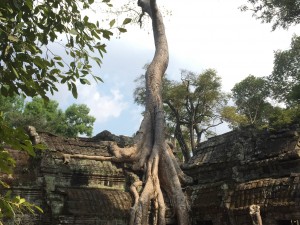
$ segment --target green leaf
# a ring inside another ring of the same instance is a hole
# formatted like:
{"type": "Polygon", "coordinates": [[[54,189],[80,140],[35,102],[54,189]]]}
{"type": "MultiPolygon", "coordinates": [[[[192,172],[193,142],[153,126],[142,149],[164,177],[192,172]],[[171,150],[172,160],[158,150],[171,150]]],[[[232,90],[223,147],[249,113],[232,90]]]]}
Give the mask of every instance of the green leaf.
{"type": "Polygon", "coordinates": [[[35,147],[34,148],[41,150],[44,150],[48,148],[43,144],[37,144],[33,146],[35,147]]]}
{"type": "Polygon", "coordinates": [[[57,60],[61,60],[63,59],[59,56],[55,56],[54,59],[57,60]]]}
{"type": "Polygon", "coordinates": [[[7,97],[8,95],[8,91],[6,87],[4,86],[2,86],[1,89],[1,95],[4,95],[2,96],[7,97]]]}
{"type": "Polygon", "coordinates": [[[15,31],[17,31],[21,29],[24,25],[26,23],[23,22],[21,22],[17,24],[15,28],[15,31]]]}
{"type": "Polygon", "coordinates": [[[98,81],[103,82],[103,80],[98,76],[93,76],[94,79],[97,83],[98,81]]]}
{"type": "Polygon", "coordinates": [[[109,40],[111,38],[109,37],[113,35],[113,33],[111,31],[105,30],[101,30],[103,37],[109,40]]]}
{"type": "Polygon", "coordinates": [[[4,187],[5,188],[10,188],[10,186],[6,183],[0,180],[0,185],[4,187]]]}
{"type": "Polygon", "coordinates": [[[27,201],[23,198],[19,198],[19,200],[18,204],[22,204],[26,202],[27,201]]]}
{"type": "Polygon", "coordinates": [[[82,68],[82,62],[79,61],[77,64],[77,68],[80,68],[78,69],[82,68]]]}
{"type": "Polygon", "coordinates": [[[75,84],[73,83],[71,83],[72,87],[72,91],[73,97],[77,99],[78,95],[77,88],[75,84]]]}
{"type": "Polygon", "coordinates": [[[0,208],[3,209],[3,210],[5,213],[9,218],[13,218],[15,215],[15,213],[12,207],[9,203],[9,202],[6,201],[2,199],[0,199],[0,208]]]}
{"type": "Polygon", "coordinates": [[[19,78],[19,75],[15,68],[12,66],[11,67],[13,72],[16,77],[19,78]]]}
{"type": "Polygon", "coordinates": [[[94,60],[100,67],[102,62],[100,59],[101,58],[96,57],[92,57],[93,61],[94,60]]]}
{"type": "Polygon", "coordinates": [[[128,31],[124,28],[118,28],[118,30],[122,33],[126,32],[128,31]]]}
{"type": "Polygon", "coordinates": [[[34,9],[33,8],[33,1],[31,0],[26,0],[25,3],[30,10],[34,9]]]}
{"type": "Polygon", "coordinates": [[[64,67],[64,64],[62,62],[58,61],[57,64],[62,67],[64,67]]]}
{"type": "Polygon", "coordinates": [[[129,18],[125,18],[123,22],[123,25],[125,25],[131,22],[133,20],[129,18]]]}
{"type": "Polygon", "coordinates": [[[45,60],[40,57],[41,56],[36,56],[33,60],[34,64],[40,68],[43,69],[47,67],[46,63],[45,65],[45,60]]]}
{"type": "Polygon", "coordinates": [[[116,20],[114,19],[112,20],[111,20],[109,24],[111,28],[112,26],[113,28],[114,23],[115,25],[116,20]]]}
{"type": "Polygon", "coordinates": [[[105,44],[100,45],[102,44],[98,44],[94,46],[94,48],[98,49],[98,50],[103,52],[106,53],[106,48],[105,50],[106,46],[105,44]]]}
{"type": "Polygon", "coordinates": [[[92,29],[91,34],[98,39],[100,39],[100,36],[93,30],[92,29]]]}
{"type": "Polygon", "coordinates": [[[78,35],[78,33],[74,28],[70,30],[69,33],[73,35],[78,35]]]}
{"type": "Polygon", "coordinates": [[[82,84],[86,84],[90,85],[91,84],[87,79],[81,78],[80,81],[82,84]]]}
{"type": "Polygon", "coordinates": [[[34,205],[35,208],[41,213],[45,212],[42,210],[42,208],[38,207],[40,206],[34,205]]]}
{"type": "Polygon", "coordinates": [[[22,148],[31,156],[36,156],[36,154],[33,148],[31,141],[27,140],[26,139],[22,145],[22,148]]]}
{"type": "Polygon", "coordinates": [[[20,40],[18,38],[12,35],[10,35],[8,36],[8,40],[9,40],[13,42],[17,42],[20,40]]]}

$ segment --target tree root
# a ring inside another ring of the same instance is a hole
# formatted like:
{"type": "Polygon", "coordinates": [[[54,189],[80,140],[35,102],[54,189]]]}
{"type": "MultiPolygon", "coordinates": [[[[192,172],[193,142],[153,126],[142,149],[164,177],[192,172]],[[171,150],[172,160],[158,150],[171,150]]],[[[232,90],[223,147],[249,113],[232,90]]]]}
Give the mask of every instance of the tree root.
{"type": "MultiPolygon", "coordinates": [[[[100,161],[122,162],[133,161],[131,162],[139,161],[139,157],[145,157],[141,162],[146,162],[142,168],[145,173],[143,182],[135,179],[130,187],[130,191],[133,195],[134,201],[130,214],[130,225],[141,225],[148,224],[149,220],[149,211],[151,211],[153,216],[152,223],[154,225],[163,225],[166,223],[165,218],[166,207],[162,192],[162,188],[166,191],[175,212],[178,221],[182,221],[177,224],[185,224],[188,219],[188,209],[185,197],[181,189],[181,182],[184,184],[192,184],[192,179],[184,174],[178,164],[176,159],[173,154],[171,149],[165,141],[163,145],[155,145],[150,149],[150,142],[149,142],[151,135],[149,134],[143,136],[145,142],[141,142],[130,148],[120,148],[114,144],[111,145],[111,150],[114,155],[110,157],[100,156],[94,156],[79,154],[63,154],[64,159],[64,163],[69,163],[71,158],[95,160],[100,161]],[[144,187],[140,196],[137,189],[143,185],[144,182],[144,187]],[[137,145],[143,146],[143,149],[136,149],[137,145]],[[146,157],[148,152],[151,152],[150,156],[146,157]]],[[[142,169],[139,165],[137,168],[142,169]]]]}
{"type": "Polygon", "coordinates": [[[130,225],[148,225],[150,221],[154,225],[166,225],[165,215],[166,207],[162,192],[162,190],[166,192],[173,206],[174,211],[176,215],[178,225],[189,225],[189,210],[186,198],[181,187],[181,182],[188,184],[192,183],[192,179],[185,175],[180,168],[170,148],[165,141],[165,121],[161,94],[162,82],[162,77],[166,70],[168,63],[168,47],[162,17],[156,4],[156,0],[139,0],[138,3],[142,8],[143,12],[146,12],[151,17],[155,44],[155,54],[153,59],[146,72],[146,107],[144,117],[139,130],[134,140],[135,146],[128,148],[120,148],[114,144],[110,145],[110,150],[113,156],[111,157],[76,155],[64,155],[64,161],[69,162],[71,158],[78,158],[99,160],[117,162],[133,162],[133,170],[139,170],[144,172],[143,182],[139,181],[133,182],[130,189],[134,197],[134,204],[131,211],[130,225]],[[142,191],[139,196],[137,188],[143,185],[142,191]],[[153,217],[149,220],[149,211],[153,217]]]}

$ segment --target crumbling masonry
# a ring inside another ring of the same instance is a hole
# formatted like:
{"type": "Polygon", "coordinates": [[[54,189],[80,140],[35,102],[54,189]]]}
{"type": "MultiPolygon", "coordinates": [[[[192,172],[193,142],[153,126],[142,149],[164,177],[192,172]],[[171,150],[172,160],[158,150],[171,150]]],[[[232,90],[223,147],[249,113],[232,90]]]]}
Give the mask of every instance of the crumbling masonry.
{"type": "MultiPolygon", "coordinates": [[[[275,225],[300,225],[300,131],[298,127],[275,132],[247,130],[230,132],[210,139],[202,143],[197,152],[187,164],[183,165],[184,172],[194,178],[194,184],[184,188],[191,207],[190,215],[192,219],[192,225],[250,225],[254,224],[275,225]]],[[[42,142],[47,146],[47,150],[40,152],[36,158],[30,158],[25,153],[10,149],[17,162],[17,166],[13,175],[9,177],[1,176],[5,181],[11,185],[13,192],[40,206],[44,209],[44,214],[32,215],[26,214],[17,218],[22,225],[128,225],[130,209],[133,203],[132,197],[128,189],[134,178],[140,175],[132,173],[131,164],[71,158],[69,164],[64,164],[64,154],[78,154],[94,156],[111,156],[109,149],[110,142],[115,142],[122,147],[131,145],[131,139],[124,136],[116,136],[106,131],[92,138],[64,138],[42,132],[36,133],[32,129],[30,133],[34,142],[42,142]]],[[[166,214],[168,224],[177,224],[173,217],[171,204],[167,202],[169,207],[166,214]]]]}

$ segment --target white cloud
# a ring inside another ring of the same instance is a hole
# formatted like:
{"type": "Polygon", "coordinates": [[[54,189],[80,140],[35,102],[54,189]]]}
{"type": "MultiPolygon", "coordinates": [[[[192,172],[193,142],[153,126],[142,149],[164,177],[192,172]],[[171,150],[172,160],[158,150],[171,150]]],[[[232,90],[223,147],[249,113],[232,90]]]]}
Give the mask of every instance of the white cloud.
{"type": "Polygon", "coordinates": [[[96,123],[102,123],[107,121],[111,119],[114,119],[120,116],[122,112],[128,108],[128,103],[124,100],[124,96],[120,93],[119,89],[112,89],[107,92],[104,92],[104,88],[100,91],[97,89],[104,86],[96,83],[95,82],[90,85],[83,85],[77,82],[78,95],[78,99],[74,99],[71,93],[65,85],[58,85],[59,91],[54,96],[50,96],[50,98],[59,102],[61,108],[65,109],[73,103],[80,104],[86,104],[90,109],[90,114],[96,118],[96,123]]]}
{"type": "Polygon", "coordinates": [[[123,96],[118,89],[113,89],[108,92],[110,93],[104,93],[100,92],[97,88],[97,84],[90,85],[78,85],[78,91],[79,95],[76,103],[80,104],[86,104],[90,109],[90,114],[96,118],[96,123],[102,123],[107,121],[107,120],[119,117],[123,110],[127,109],[128,103],[124,101],[123,96]]]}

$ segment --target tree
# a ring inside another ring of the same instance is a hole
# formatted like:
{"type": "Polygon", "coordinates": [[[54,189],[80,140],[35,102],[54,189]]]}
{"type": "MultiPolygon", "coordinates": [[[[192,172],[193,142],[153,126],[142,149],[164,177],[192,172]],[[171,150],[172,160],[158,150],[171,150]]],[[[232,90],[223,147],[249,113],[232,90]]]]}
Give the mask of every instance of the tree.
{"type": "MultiPolygon", "coordinates": [[[[15,165],[15,160],[5,148],[8,142],[10,148],[19,149],[28,152],[29,155],[34,156],[35,152],[32,144],[22,129],[13,129],[7,121],[17,117],[21,114],[24,104],[24,98],[19,96],[6,97],[0,96],[0,174],[10,174],[14,171],[12,169],[15,165]]],[[[42,212],[41,208],[28,202],[23,198],[19,196],[12,196],[10,191],[5,192],[1,191],[0,198],[0,225],[3,225],[2,218],[13,218],[15,214],[24,211],[28,211],[32,212],[36,210],[42,212]]],[[[0,189],[2,190],[10,186],[4,182],[0,179],[0,189]]],[[[37,145],[36,148],[38,149],[42,147],[37,145]]]]}
{"type": "Polygon", "coordinates": [[[300,37],[295,35],[292,39],[290,49],[284,50],[279,50],[275,52],[274,66],[272,74],[268,78],[272,91],[273,96],[280,101],[281,101],[290,106],[297,104],[299,104],[300,100],[300,70],[299,72],[300,64],[300,37]]]}
{"type": "Polygon", "coordinates": [[[298,0],[247,0],[248,4],[242,6],[241,9],[243,12],[249,10],[253,12],[253,16],[260,20],[264,23],[273,23],[272,28],[274,30],[279,27],[286,29],[288,29],[291,25],[295,25],[300,23],[300,4],[298,0]]]}
{"type": "MultiPolygon", "coordinates": [[[[32,101],[27,103],[24,106],[24,98],[16,95],[9,97],[4,97],[0,94],[0,109],[1,113],[0,120],[0,134],[1,138],[0,159],[0,174],[6,173],[10,175],[13,171],[12,169],[15,165],[15,161],[6,149],[6,147],[24,150],[28,152],[31,156],[35,156],[35,152],[34,148],[38,149],[42,149],[43,145],[35,145],[34,147],[22,128],[32,125],[43,131],[48,131],[52,133],[69,137],[76,137],[79,133],[90,136],[92,135],[93,125],[95,118],[89,115],[89,108],[85,105],[78,105],[74,104],[68,108],[65,113],[62,110],[58,109],[58,102],[50,100],[45,103],[43,99],[35,97],[32,101]]],[[[35,205],[28,202],[23,198],[19,196],[13,196],[11,191],[7,191],[4,195],[0,195],[0,225],[2,225],[1,218],[11,218],[15,217],[16,213],[21,213],[25,211],[33,212],[36,211],[42,212],[42,209],[35,205]]],[[[0,180],[0,186],[7,188],[10,186],[0,180]]]]}
{"type": "Polygon", "coordinates": [[[244,127],[248,125],[249,125],[249,123],[247,117],[243,114],[239,114],[237,111],[237,107],[235,106],[225,106],[222,110],[221,115],[223,119],[227,122],[228,122],[228,125],[231,129],[235,129],[240,127],[244,127]]]}
{"type": "Polygon", "coordinates": [[[65,112],[59,109],[59,103],[53,100],[49,100],[46,102],[41,98],[35,97],[29,102],[24,105],[24,98],[20,99],[17,95],[13,97],[1,97],[0,101],[6,107],[2,107],[1,111],[6,115],[4,119],[13,127],[24,127],[33,126],[39,131],[44,131],[63,136],[68,137],[76,137],[80,134],[83,135],[92,136],[93,128],[93,123],[95,122],[95,118],[89,115],[90,109],[86,105],[82,104],[74,104],[68,107],[65,112]]]}
{"type": "Polygon", "coordinates": [[[67,127],[64,136],[71,137],[75,137],[79,135],[77,134],[81,134],[81,135],[85,134],[90,137],[92,136],[93,128],[93,123],[95,122],[95,118],[92,116],[88,115],[90,111],[90,110],[86,105],[82,104],[78,105],[77,104],[73,104],[67,108],[65,112],[66,121],[67,127]]]}
{"type": "Polygon", "coordinates": [[[274,107],[270,116],[269,121],[269,127],[275,129],[279,129],[288,127],[292,125],[298,124],[299,126],[300,122],[300,107],[299,105],[295,105],[294,107],[283,108],[279,107],[274,107]]]}
{"type": "Polygon", "coordinates": [[[240,82],[236,84],[232,90],[232,94],[233,98],[236,108],[228,107],[223,112],[223,118],[233,126],[237,125],[242,126],[250,125],[258,127],[264,126],[268,121],[269,116],[271,112],[272,108],[271,104],[267,100],[270,96],[270,92],[267,80],[263,78],[250,75],[240,82]]]}
{"type": "MultiPolygon", "coordinates": [[[[184,92],[181,96],[183,99],[183,105],[181,105],[182,109],[181,108],[182,114],[178,116],[181,118],[179,122],[187,127],[189,131],[190,141],[190,145],[193,152],[200,143],[203,135],[208,136],[212,134],[210,129],[222,123],[222,120],[219,113],[222,107],[223,108],[227,101],[227,97],[221,90],[221,78],[217,74],[215,70],[209,69],[198,75],[189,71],[182,71],[182,81],[180,85],[182,86],[184,92]]],[[[180,98],[175,91],[173,97],[171,94],[168,103],[169,105],[176,101],[180,98]]],[[[175,111],[172,110],[175,115],[175,111]]],[[[177,110],[178,113],[181,110],[177,110]]]]}
{"type": "MultiPolygon", "coordinates": [[[[66,84],[76,98],[77,95],[76,80],[80,80],[81,83],[86,84],[90,82],[86,79],[91,73],[94,79],[102,81],[99,77],[92,74],[90,60],[94,60],[99,66],[101,63],[101,59],[93,54],[95,52],[102,56],[106,52],[105,45],[101,43],[103,38],[109,39],[114,34],[108,29],[103,29],[98,22],[94,23],[90,21],[88,16],[82,16],[82,10],[90,10],[93,0],[87,1],[81,0],[69,1],[63,0],[41,1],[29,0],[25,1],[21,0],[5,0],[1,2],[0,11],[1,19],[0,28],[0,36],[1,44],[0,61],[2,65],[0,81],[1,85],[0,90],[2,95],[9,96],[22,92],[31,97],[39,95],[47,99],[47,92],[53,93],[58,90],[56,87],[57,83],[66,84]],[[60,47],[67,53],[61,56],[54,50],[60,47]]],[[[110,7],[110,1],[101,1],[110,7]]]]}
{"type": "Polygon", "coordinates": [[[34,97],[32,101],[25,104],[24,110],[22,116],[19,121],[14,121],[13,125],[19,127],[34,126],[37,130],[51,132],[55,134],[60,134],[59,131],[63,129],[65,118],[65,116],[62,110],[58,108],[58,102],[51,100],[46,102],[41,98],[34,97]]]}
{"type": "MultiPolygon", "coordinates": [[[[44,100],[49,100],[48,95],[58,91],[57,84],[66,84],[68,88],[76,99],[77,95],[76,80],[84,84],[90,84],[88,78],[91,77],[100,82],[101,78],[91,73],[92,64],[91,60],[95,61],[99,66],[101,63],[101,59],[97,54],[101,56],[106,52],[106,47],[102,39],[109,39],[113,35],[112,29],[117,28],[121,32],[125,32],[124,26],[132,20],[125,18],[121,26],[116,27],[114,20],[110,21],[106,29],[104,22],[91,22],[88,16],[81,16],[84,10],[90,10],[95,0],[54,0],[48,1],[24,0],[2,0],[0,6],[0,95],[5,97],[17,95],[27,97],[41,96],[44,100]],[[66,54],[60,54],[61,50],[66,54]]],[[[0,158],[5,162],[14,162],[9,153],[5,148],[7,146],[17,149],[27,151],[30,155],[34,155],[34,150],[42,147],[38,145],[33,146],[27,134],[21,129],[12,126],[4,120],[5,114],[0,111],[0,158]]],[[[14,215],[15,205],[9,203],[1,194],[1,208],[6,207],[7,211],[1,211],[0,217],[7,215],[14,215]]],[[[13,163],[8,164],[0,164],[0,172],[8,173],[12,172],[3,165],[14,167],[13,163]]],[[[102,6],[112,7],[109,0],[102,0],[102,6]]]]}
{"type": "MultiPolygon", "coordinates": [[[[146,103],[144,117],[139,130],[134,139],[135,145],[130,148],[120,148],[112,143],[111,147],[114,157],[92,157],[97,160],[126,161],[133,162],[133,169],[143,171],[145,180],[141,181],[137,181],[132,184],[131,189],[135,197],[134,206],[132,207],[130,224],[148,224],[149,218],[149,209],[153,214],[153,224],[166,224],[165,217],[165,212],[166,208],[163,195],[164,190],[171,201],[177,218],[177,223],[181,225],[189,225],[188,207],[186,199],[182,189],[180,181],[191,182],[191,178],[185,176],[178,165],[176,160],[172,152],[165,139],[165,123],[162,96],[162,78],[166,70],[168,63],[168,48],[163,21],[159,10],[155,0],[139,0],[138,5],[142,8],[143,14],[146,13],[151,17],[155,44],[155,53],[152,61],[148,67],[146,73],[146,103]],[[142,190],[140,194],[136,191],[138,186],[142,186],[142,190]]],[[[66,155],[66,161],[71,157],[79,157],[84,158],[84,155],[66,155]]]]}
{"type": "Polygon", "coordinates": [[[1,95],[0,96],[0,111],[1,113],[2,111],[3,119],[7,121],[11,121],[15,119],[20,117],[24,108],[24,97],[23,97],[17,95],[13,95],[12,97],[5,97],[1,95]]]}
{"type": "MultiPolygon", "coordinates": [[[[208,136],[213,134],[210,129],[222,123],[222,120],[220,116],[220,110],[223,108],[227,101],[227,97],[221,90],[221,78],[217,75],[215,70],[209,69],[199,74],[196,74],[190,71],[184,70],[181,71],[181,80],[179,82],[168,80],[165,76],[163,80],[163,102],[166,107],[164,108],[166,113],[167,122],[173,127],[172,131],[179,144],[185,159],[187,162],[191,157],[191,149],[193,153],[200,143],[203,135],[208,136]]],[[[137,85],[134,94],[135,102],[142,105],[145,105],[145,83],[141,82],[142,75],[140,78],[136,79],[137,85]]]]}

